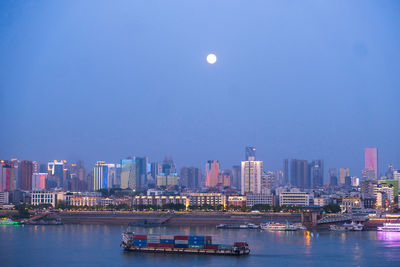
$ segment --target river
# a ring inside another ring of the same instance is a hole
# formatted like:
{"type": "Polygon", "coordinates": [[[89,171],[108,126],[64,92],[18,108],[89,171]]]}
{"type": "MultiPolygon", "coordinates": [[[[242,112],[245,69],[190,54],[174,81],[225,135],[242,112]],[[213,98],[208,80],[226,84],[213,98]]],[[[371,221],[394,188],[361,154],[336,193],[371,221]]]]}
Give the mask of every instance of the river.
{"type": "Polygon", "coordinates": [[[161,254],[124,252],[120,247],[121,233],[126,229],[121,226],[95,225],[63,225],[61,226],[0,226],[0,266],[132,266],[258,266],[390,266],[400,266],[400,233],[386,233],[370,231],[341,233],[325,231],[321,232],[269,232],[258,230],[223,229],[207,226],[178,226],[149,228],[131,227],[137,234],[180,234],[213,235],[213,243],[224,243],[231,244],[235,241],[248,241],[252,253],[248,256],[237,257],[232,256],[192,255],[161,254]]]}

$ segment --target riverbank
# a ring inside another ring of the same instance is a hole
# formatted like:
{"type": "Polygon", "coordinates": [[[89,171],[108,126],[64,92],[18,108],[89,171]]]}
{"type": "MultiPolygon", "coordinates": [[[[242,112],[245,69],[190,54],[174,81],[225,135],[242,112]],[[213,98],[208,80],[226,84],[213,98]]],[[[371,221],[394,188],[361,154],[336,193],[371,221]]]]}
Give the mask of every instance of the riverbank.
{"type": "Polygon", "coordinates": [[[177,213],[157,212],[85,212],[70,211],[58,213],[64,224],[102,224],[125,225],[145,222],[152,224],[175,225],[215,225],[232,223],[230,224],[250,223],[254,223],[258,224],[267,221],[286,221],[296,223],[301,221],[301,215],[297,213],[261,213],[257,214],[251,213],[235,213],[213,212],[181,212],[177,213]]]}

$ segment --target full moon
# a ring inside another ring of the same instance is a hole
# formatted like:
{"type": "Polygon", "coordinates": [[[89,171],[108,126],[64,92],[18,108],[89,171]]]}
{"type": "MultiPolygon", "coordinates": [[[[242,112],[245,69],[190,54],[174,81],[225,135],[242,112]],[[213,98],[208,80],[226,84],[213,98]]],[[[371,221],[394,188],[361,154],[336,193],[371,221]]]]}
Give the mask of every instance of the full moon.
{"type": "Polygon", "coordinates": [[[209,64],[214,64],[217,60],[217,58],[215,54],[209,54],[206,59],[209,64]]]}

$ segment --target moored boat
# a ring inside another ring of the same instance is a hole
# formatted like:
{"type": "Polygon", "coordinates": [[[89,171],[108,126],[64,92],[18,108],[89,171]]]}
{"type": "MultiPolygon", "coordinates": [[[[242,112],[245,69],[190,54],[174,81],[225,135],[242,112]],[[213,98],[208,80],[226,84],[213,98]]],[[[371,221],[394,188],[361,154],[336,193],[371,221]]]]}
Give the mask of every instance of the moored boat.
{"type": "Polygon", "coordinates": [[[20,223],[21,222],[14,221],[8,218],[4,218],[0,219],[0,225],[19,225],[20,223]]]}
{"type": "Polygon", "coordinates": [[[138,235],[132,232],[123,232],[122,237],[121,245],[126,251],[145,252],[174,253],[181,254],[186,254],[190,253],[199,254],[226,255],[246,255],[250,253],[250,250],[247,242],[236,242],[232,245],[220,244],[212,244],[212,236],[183,236],[161,235],[138,235]]]}
{"type": "Polygon", "coordinates": [[[400,223],[384,223],[383,226],[377,227],[378,232],[379,231],[392,232],[400,232],[400,223]]]}

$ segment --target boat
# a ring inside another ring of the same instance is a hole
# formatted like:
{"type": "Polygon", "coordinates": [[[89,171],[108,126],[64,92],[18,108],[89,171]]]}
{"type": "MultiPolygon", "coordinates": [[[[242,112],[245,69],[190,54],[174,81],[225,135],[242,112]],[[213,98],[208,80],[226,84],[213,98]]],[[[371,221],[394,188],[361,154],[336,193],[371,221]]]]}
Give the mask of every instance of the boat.
{"type": "Polygon", "coordinates": [[[364,226],[360,223],[350,222],[352,223],[345,223],[342,225],[330,225],[330,230],[333,231],[362,231],[364,226]]]}
{"type": "Polygon", "coordinates": [[[296,231],[300,229],[300,228],[292,224],[286,223],[287,224],[276,222],[277,223],[271,222],[267,222],[269,223],[264,223],[260,225],[261,229],[271,231],[296,231]]]}
{"type": "Polygon", "coordinates": [[[181,235],[183,236],[175,235],[139,235],[129,231],[122,233],[122,240],[120,245],[124,248],[125,251],[142,252],[164,253],[187,254],[196,254],[219,255],[234,255],[238,256],[243,255],[249,255],[250,250],[247,242],[234,242],[233,245],[219,244],[212,244],[212,236],[193,236],[181,235]]]}
{"type": "Polygon", "coordinates": [[[21,222],[14,221],[8,218],[2,218],[0,221],[0,225],[19,225],[20,223],[21,222]]]}
{"type": "Polygon", "coordinates": [[[215,227],[218,229],[259,229],[260,227],[261,226],[251,223],[247,223],[243,224],[220,224],[215,227]]]}
{"type": "Polygon", "coordinates": [[[383,226],[377,227],[378,232],[379,231],[390,232],[400,232],[400,223],[384,223],[383,226]]]}

